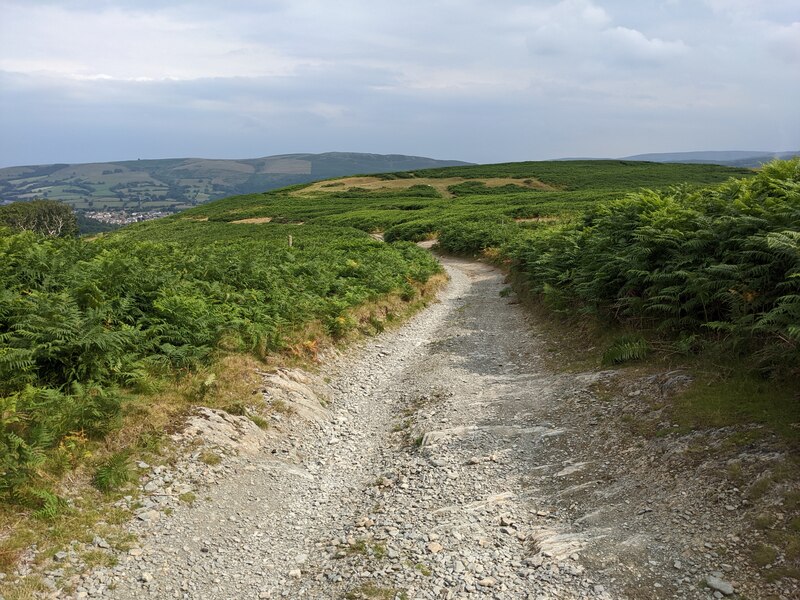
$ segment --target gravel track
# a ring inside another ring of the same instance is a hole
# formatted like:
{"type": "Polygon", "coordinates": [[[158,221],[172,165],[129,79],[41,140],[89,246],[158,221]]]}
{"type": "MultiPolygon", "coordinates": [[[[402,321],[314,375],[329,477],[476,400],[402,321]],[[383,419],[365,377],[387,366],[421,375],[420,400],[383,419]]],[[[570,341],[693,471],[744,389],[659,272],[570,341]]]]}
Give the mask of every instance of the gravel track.
{"type": "Polygon", "coordinates": [[[396,331],[386,332],[326,364],[323,373],[330,388],[330,419],[310,422],[290,419],[283,427],[284,434],[258,455],[230,459],[192,507],[179,506],[155,523],[136,522],[142,548],[122,557],[117,567],[100,569],[81,581],[78,597],[230,599],[239,598],[446,598],[710,598],[715,591],[697,580],[722,568],[723,556],[717,552],[716,528],[684,531],[670,522],[674,514],[658,505],[673,492],[660,488],[664,476],[654,466],[645,474],[623,478],[628,448],[620,448],[597,425],[605,409],[596,403],[592,387],[616,375],[612,372],[568,374],[547,371],[540,356],[546,343],[517,302],[501,296],[502,274],[485,264],[449,258],[442,260],[452,279],[438,301],[396,331]]]}

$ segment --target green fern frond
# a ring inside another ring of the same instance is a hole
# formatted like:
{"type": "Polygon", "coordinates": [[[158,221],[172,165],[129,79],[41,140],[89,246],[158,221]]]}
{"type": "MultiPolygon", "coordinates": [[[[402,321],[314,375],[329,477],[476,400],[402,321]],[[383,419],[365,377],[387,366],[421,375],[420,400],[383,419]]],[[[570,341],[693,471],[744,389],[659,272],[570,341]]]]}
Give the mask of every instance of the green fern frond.
{"type": "Polygon", "coordinates": [[[651,352],[651,346],[641,335],[626,335],[616,340],[603,355],[602,360],[604,364],[609,365],[618,364],[631,361],[644,359],[651,352]]]}

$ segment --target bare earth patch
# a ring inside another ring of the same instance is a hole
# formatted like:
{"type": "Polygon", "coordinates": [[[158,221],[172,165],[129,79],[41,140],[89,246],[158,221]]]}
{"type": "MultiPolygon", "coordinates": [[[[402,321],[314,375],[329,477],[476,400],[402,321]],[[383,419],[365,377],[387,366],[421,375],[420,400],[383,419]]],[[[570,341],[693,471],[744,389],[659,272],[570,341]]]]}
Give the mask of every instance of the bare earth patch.
{"type": "Polygon", "coordinates": [[[272,221],[272,217],[254,217],[256,218],[239,219],[241,220],[230,221],[231,224],[261,224],[268,223],[272,221]]]}
{"type": "Polygon", "coordinates": [[[373,191],[380,190],[401,190],[420,185],[427,185],[435,188],[443,197],[453,197],[453,194],[448,191],[448,187],[468,182],[483,182],[488,188],[499,187],[506,185],[515,185],[524,189],[547,191],[555,191],[555,188],[535,179],[529,178],[524,179],[502,178],[469,179],[460,177],[442,178],[417,178],[386,180],[377,177],[364,176],[344,178],[333,181],[318,182],[291,194],[295,196],[306,196],[318,193],[342,191],[355,187],[373,191]]]}

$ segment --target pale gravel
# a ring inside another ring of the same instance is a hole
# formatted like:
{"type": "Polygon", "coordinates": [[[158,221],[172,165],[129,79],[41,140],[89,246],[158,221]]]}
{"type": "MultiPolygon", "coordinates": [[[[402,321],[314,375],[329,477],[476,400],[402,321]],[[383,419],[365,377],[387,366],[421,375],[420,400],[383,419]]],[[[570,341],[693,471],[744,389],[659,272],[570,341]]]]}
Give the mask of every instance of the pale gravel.
{"type": "Polygon", "coordinates": [[[543,338],[520,305],[501,295],[503,276],[488,265],[455,259],[443,259],[451,279],[439,300],[397,330],[384,333],[325,365],[322,376],[329,377],[331,421],[281,423],[284,434],[256,456],[231,458],[214,471],[217,482],[202,490],[194,507],[176,505],[172,515],[131,525],[141,540],[141,550],[121,557],[117,567],[96,570],[81,581],[75,597],[225,599],[252,598],[566,598],[711,598],[712,591],[697,582],[712,572],[727,578],[737,557],[720,550],[738,543],[722,509],[711,509],[692,496],[692,480],[683,487],[660,473],[645,448],[621,447],[629,439],[620,433],[608,406],[596,400],[595,385],[616,378],[615,372],[557,373],[548,369],[541,357],[551,342],[543,338]],[[688,518],[686,528],[675,515],[675,505],[708,520],[710,528],[688,518]],[[640,471],[625,472],[636,460],[640,471]]]}

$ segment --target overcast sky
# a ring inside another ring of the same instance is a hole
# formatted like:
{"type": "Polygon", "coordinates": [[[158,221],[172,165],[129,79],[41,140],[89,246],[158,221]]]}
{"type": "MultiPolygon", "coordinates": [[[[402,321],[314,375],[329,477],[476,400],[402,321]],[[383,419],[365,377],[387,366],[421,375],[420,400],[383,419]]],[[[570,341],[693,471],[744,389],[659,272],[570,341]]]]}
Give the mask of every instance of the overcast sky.
{"type": "Polygon", "coordinates": [[[0,166],[27,164],[193,156],[239,158],[296,152],[348,151],[409,154],[482,162],[582,156],[614,157],[646,152],[725,149],[796,150],[800,145],[800,0],[198,0],[166,2],[154,0],[0,0],[0,166]]]}

